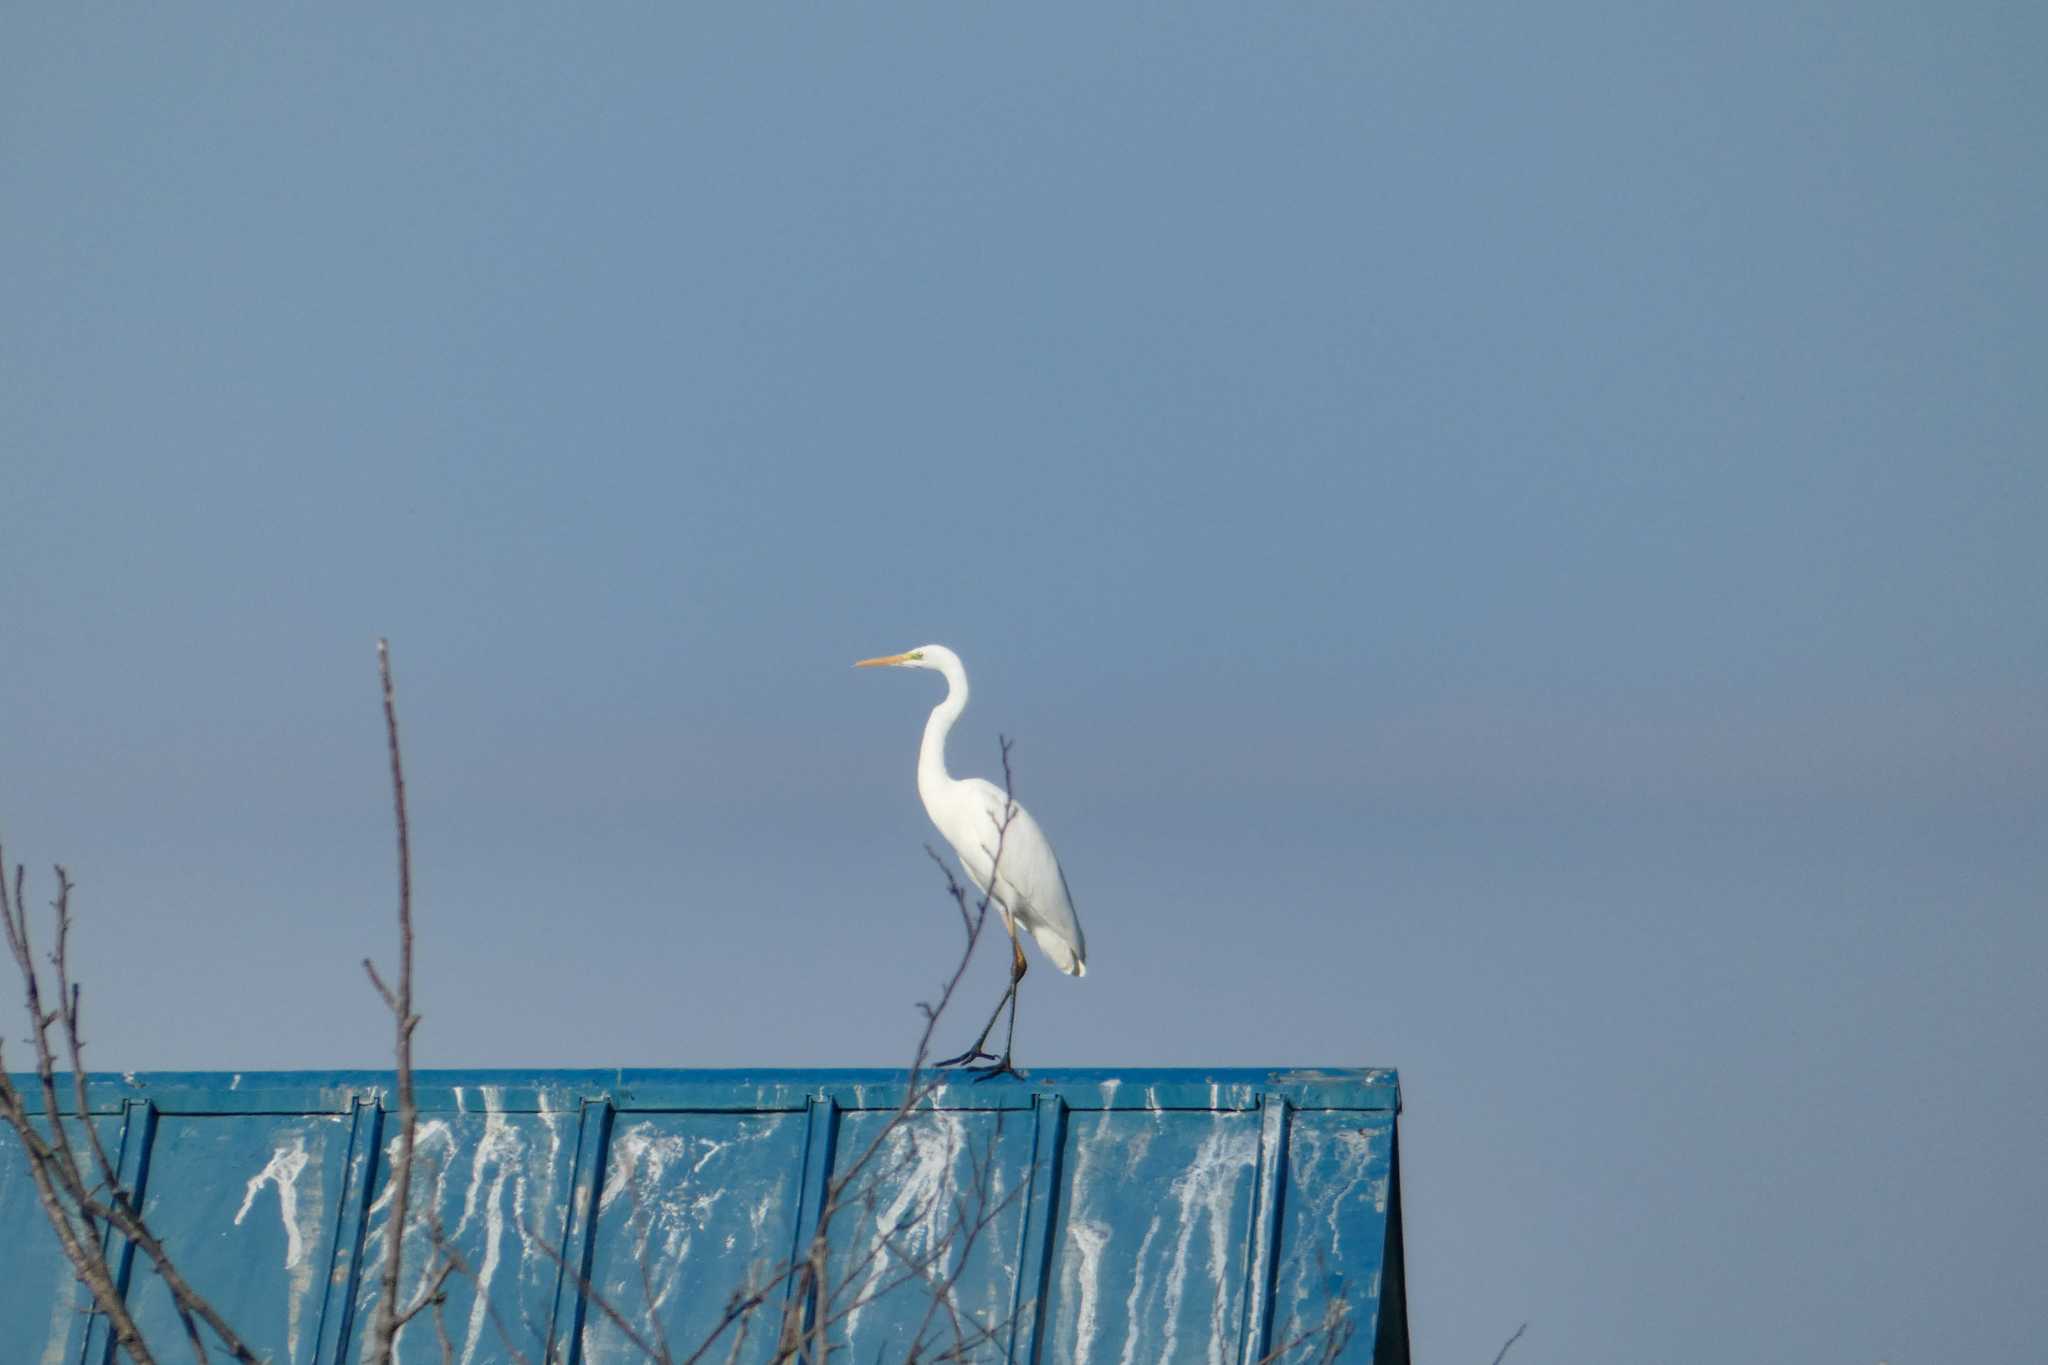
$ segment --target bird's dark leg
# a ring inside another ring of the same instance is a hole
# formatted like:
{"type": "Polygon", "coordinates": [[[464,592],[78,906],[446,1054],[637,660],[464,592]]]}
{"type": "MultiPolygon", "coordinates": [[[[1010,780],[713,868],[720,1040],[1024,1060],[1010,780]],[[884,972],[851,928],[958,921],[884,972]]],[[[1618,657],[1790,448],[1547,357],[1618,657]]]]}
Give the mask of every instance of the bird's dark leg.
{"type": "MultiPolygon", "coordinates": [[[[991,1066],[981,1069],[976,1081],[984,1081],[1000,1075],[1022,1076],[1011,1063],[1016,1019],[1018,986],[1029,967],[1012,923],[1011,936],[1013,951],[1013,963],[1011,984],[1006,998],[1011,1010],[1004,1055],[991,1066]]],[[[990,1022],[991,1029],[994,1022],[993,1017],[990,1022]]]]}
{"type": "Polygon", "coordinates": [[[1016,934],[1015,926],[1012,922],[1009,927],[1013,951],[1013,960],[1010,984],[974,1044],[966,1052],[955,1057],[933,1063],[934,1067],[951,1067],[985,1060],[998,1064],[998,1070],[1008,1070],[1008,1051],[1000,1061],[993,1055],[982,1049],[1006,1006],[1011,1007],[1012,1017],[1011,1030],[1014,1034],[1014,1003],[1019,983],[1029,967],[1016,934]]]}
{"type": "Polygon", "coordinates": [[[995,1061],[994,1055],[981,1050],[997,1021],[1001,1018],[1004,1007],[1012,1002],[1015,991],[1015,978],[1013,977],[1010,988],[1002,998],[975,1042],[967,1051],[957,1056],[932,1063],[933,1067],[951,1067],[982,1060],[995,1061]]]}

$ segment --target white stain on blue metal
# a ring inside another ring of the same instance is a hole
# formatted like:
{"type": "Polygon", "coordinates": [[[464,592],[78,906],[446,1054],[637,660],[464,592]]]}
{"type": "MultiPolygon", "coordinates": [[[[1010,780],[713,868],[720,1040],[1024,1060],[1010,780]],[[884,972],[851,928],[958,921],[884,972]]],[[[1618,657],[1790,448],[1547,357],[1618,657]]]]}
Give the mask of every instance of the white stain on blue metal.
{"type": "Polygon", "coordinates": [[[1112,1235],[1112,1228],[1105,1222],[1085,1221],[1071,1225],[1069,1236],[1076,1261],[1074,1279],[1077,1291],[1077,1304],[1074,1323],[1074,1359],[1078,1365],[1085,1365],[1091,1358],[1099,1328],[1098,1300],[1103,1253],[1112,1235]]]}
{"type": "MultiPolygon", "coordinates": [[[[1131,1289],[1125,1303],[1125,1322],[1136,1322],[1145,1287],[1145,1270],[1153,1243],[1162,1227],[1162,1215],[1154,1214],[1149,1221],[1144,1235],[1140,1240],[1135,1257],[1135,1265],[1131,1289]]],[[[1137,1345],[1136,1333],[1127,1333],[1119,1365],[1135,1365],[1137,1345]]]]}
{"type": "MultiPolygon", "coordinates": [[[[538,1097],[538,1108],[541,1121],[547,1132],[549,1145],[545,1166],[544,1188],[553,1191],[563,1147],[563,1115],[544,1090],[538,1097]]],[[[521,1216],[517,1224],[525,1254],[530,1255],[536,1251],[524,1213],[522,1200],[521,1216]]]]}
{"type": "Polygon", "coordinates": [[[853,1307],[846,1319],[846,1336],[858,1340],[861,1317],[876,1300],[882,1280],[903,1274],[907,1263],[950,1301],[952,1289],[942,1278],[947,1268],[943,1239],[948,1236],[957,1190],[954,1180],[956,1165],[964,1150],[961,1115],[937,1113],[890,1132],[863,1187],[848,1191],[847,1212],[854,1225],[853,1237],[864,1239],[859,1262],[867,1267],[864,1278],[851,1289],[853,1307]]]}
{"type": "Polygon", "coordinates": [[[1276,1324],[1274,1340],[1284,1340],[1314,1327],[1333,1300],[1364,1328],[1376,1315],[1394,1234],[1389,1211],[1393,1197],[1393,1131],[1391,1115],[1325,1112],[1298,1115],[1292,1129],[1282,1221],[1284,1253],[1277,1274],[1278,1301],[1286,1306],[1282,1322],[1276,1324]]]}
{"type": "MultiPolygon", "coordinates": [[[[1319,1165],[1330,1169],[1319,1181],[1309,1204],[1328,1226],[1332,1259],[1343,1258],[1344,1212],[1348,1203],[1370,1176],[1374,1156],[1371,1132],[1342,1128],[1329,1135],[1304,1125],[1298,1137],[1306,1163],[1313,1168],[1319,1165]]],[[[1369,1192],[1376,1211],[1385,1212],[1384,1184],[1369,1192]]]]}
{"type": "MultiPolygon", "coordinates": [[[[448,1166],[456,1151],[454,1132],[447,1120],[431,1119],[418,1122],[414,1140],[415,1184],[422,1169],[432,1172],[431,1184],[424,1198],[417,1189],[410,1195],[406,1224],[397,1234],[407,1246],[402,1264],[412,1270],[413,1284],[400,1286],[399,1303],[414,1303],[434,1272],[430,1241],[431,1222],[445,1193],[448,1166]]],[[[367,1235],[361,1262],[372,1269],[362,1280],[363,1292],[356,1316],[366,1324],[378,1296],[382,1269],[393,1232],[388,1217],[396,1186],[388,1177],[399,1155],[401,1139],[394,1135],[385,1146],[384,1169],[387,1174],[383,1190],[367,1211],[375,1229],[367,1235]],[[380,1214],[386,1217],[382,1224],[375,1222],[380,1214]]],[[[370,1361],[373,1344],[365,1331],[360,1342],[360,1361],[370,1361]]],[[[401,1343],[411,1324],[400,1327],[393,1341],[401,1343]]]]}
{"type": "Polygon", "coordinates": [[[243,1200],[232,1222],[238,1228],[251,1211],[260,1190],[266,1185],[275,1186],[279,1215],[286,1242],[283,1266],[289,1277],[286,1308],[288,1351],[293,1358],[297,1356],[304,1309],[313,1281],[314,1267],[305,1252],[309,1233],[316,1235],[321,1220],[319,1191],[306,1204],[312,1227],[302,1226],[298,1182],[309,1163],[304,1132],[294,1133],[289,1144],[277,1146],[265,1167],[246,1182],[243,1200]]]}
{"type": "Polygon", "coordinates": [[[1171,1190],[1178,1202],[1178,1229],[1166,1292],[1164,1360],[1180,1359],[1176,1354],[1192,1244],[1199,1224],[1206,1223],[1210,1300],[1207,1358],[1211,1365],[1221,1365],[1227,1328],[1226,1319],[1232,1305],[1228,1276],[1231,1215],[1237,1192],[1256,1158],[1256,1132],[1220,1113],[1211,1113],[1212,1131],[1203,1139],[1187,1169],[1172,1182],[1171,1190]]]}
{"type": "MultiPolygon", "coordinates": [[[[623,1198],[629,1205],[624,1232],[631,1245],[631,1261],[647,1270],[654,1289],[650,1304],[656,1311],[667,1300],[690,1245],[694,1202],[685,1190],[672,1190],[668,1170],[689,1166],[689,1139],[681,1134],[663,1133],[653,1122],[642,1122],[614,1135],[612,1159],[599,1204],[601,1214],[623,1198]],[[660,1247],[650,1260],[650,1245],[658,1233],[660,1247]]],[[[631,1289],[623,1276],[611,1286],[611,1293],[624,1299],[631,1289]]]]}
{"type": "Polygon", "coordinates": [[[515,1219],[524,1210],[526,1182],[520,1166],[524,1146],[498,1104],[499,1096],[489,1086],[483,1088],[486,1110],[485,1130],[475,1149],[463,1213],[454,1235],[459,1238],[478,1210],[480,1190],[486,1240],[462,1355],[463,1365],[472,1363],[485,1326],[492,1284],[502,1260],[506,1215],[504,1195],[509,1182],[513,1186],[515,1219]]]}
{"type": "Polygon", "coordinates": [[[246,1182],[244,1198],[233,1219],[235,1225],[240,1226],[250,1211],[258,1192],[267,1184],[276,1185],[281,1223],[287,1240],[284,1267],[288,1269],[298,1264],[304,1255],[303,1237],[297,1221],[297,1202],[296,1181],[308,1162],[303,1134],[295,1134],[290,1145],[277,1147],[265,1167],[246,1182]]]}
{"type": "MultiPolygon", "coordinates": [[[[1067,1233],[1074,1254],[1068,1267],[1074,1302],[1071,1330],[1074,1365],[1088,1365],[1099,1328],[1098,1303],[1103,1254],[1114,1232],[1110,1223],[1071,1213],[1067,1233]]],[[[1094,1141],[1079,1146],[1071,1177],[1071,1207],[1077,1210],[1085,1207],[1084,1198],[1093,1195],[1094,1185],[1089,1176],[1099,1152],[1109,1150],[1109,1137],[1114,1111],[1106,1102],[1096,1123],[1094,1141]]],[[[1115,1086],[1108,1086],[1108,1095],[1114,1097],[1115,1086]]]]}
{"type": "Polygon", "coordinates": [[[45,1346],[38,1365],[64,1365],[70,1330],[78,1315],[76,1304],[76,1281],[67,1263],[59,1259],[55,1283],[48,1296],[51,1312],[45,1346]]]}

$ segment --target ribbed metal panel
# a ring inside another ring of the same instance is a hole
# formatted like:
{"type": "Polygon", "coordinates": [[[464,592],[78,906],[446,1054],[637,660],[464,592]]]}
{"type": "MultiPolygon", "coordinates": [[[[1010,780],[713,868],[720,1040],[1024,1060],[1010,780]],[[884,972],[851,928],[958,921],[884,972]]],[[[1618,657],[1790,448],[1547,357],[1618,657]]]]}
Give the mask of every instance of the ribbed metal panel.
{"type": "MultiPolygon", "coordinates": [[[[414,1295],[428,1274],[435,1225],[467,1269],[450,1280],[440,1319],[458,1361],[615,1362],[643,1359],[630,1337],[664,1338],[679,1359],[719,1332],[709,1359],[768,1360],[793,1281],[775,1274],[807,1250],[832,1194],[824,1331],[837,1357],[892,1361],[966,1344],[966,1359],[1043,1362],[1322,1359],[1331,1304],[1340,1305],[1343,1361],[1406,1361],[1395,1138],[1399,1083],[1387,1070],[1037,1071],[1028,1081],[950,1082],[892,1128],[908,1078],[872,1071],[421,1072],[418,1177],[402,1293],[414,1295]],[[736,1292],[753,1286],[766,1306],[739,1323],[728,1312],[736,1292]]],[[[379,1291],[395,1125],[387,1073],[183,1073],[94,1078],[89,1091],[96,1121],[173,1254],[246,1339],[279,1365],[358,1361],[379,1291]]],[[[0,1138],[0,1359],[101,1365],[108,1336],[66,1271],[11,1138],[0,1138]]],[[[145,1332],[172,1352],[185,1349],[169,1294],[143,1259],[126,1267],[129,1300],[145,1332]]],[[[442,1360],[436,1327],[424,1316],[400,1340],[405,1361],[442,1360]]]]}

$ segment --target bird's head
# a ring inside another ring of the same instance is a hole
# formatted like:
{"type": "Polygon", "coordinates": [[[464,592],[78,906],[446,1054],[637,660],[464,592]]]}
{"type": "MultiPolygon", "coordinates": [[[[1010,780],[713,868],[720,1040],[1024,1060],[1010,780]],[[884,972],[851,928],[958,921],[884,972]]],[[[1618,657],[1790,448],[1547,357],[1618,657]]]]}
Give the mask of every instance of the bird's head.
{"type": "Polygon", "coordinates": [[[928,644],[897,654],[865,659],[856,662],[855,667],[893,667],[920,668],[944,671],[948,662],[958,665],[958,658],[951,650],[942,645],[928,644]]]}

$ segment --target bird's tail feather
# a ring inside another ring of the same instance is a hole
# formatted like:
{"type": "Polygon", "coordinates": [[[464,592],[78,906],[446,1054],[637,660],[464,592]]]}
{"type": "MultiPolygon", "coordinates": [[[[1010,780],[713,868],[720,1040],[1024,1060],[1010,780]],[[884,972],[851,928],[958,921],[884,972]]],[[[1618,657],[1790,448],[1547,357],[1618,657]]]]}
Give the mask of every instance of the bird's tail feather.
{"type": "Polygon", "coordinates": [[[1086,966],[1082,951],[1064,939],[1033,925],[1031,931],[1034,939],[1047,958],[1056,968],[1064,973],[1078,977],[1086,976],[1086,966]]]}

